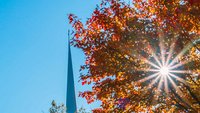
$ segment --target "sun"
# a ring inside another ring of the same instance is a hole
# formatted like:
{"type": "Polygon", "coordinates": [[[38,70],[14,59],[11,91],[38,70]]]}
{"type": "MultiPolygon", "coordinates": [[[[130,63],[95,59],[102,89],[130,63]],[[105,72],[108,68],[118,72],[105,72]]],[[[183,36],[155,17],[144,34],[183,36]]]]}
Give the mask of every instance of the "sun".
{"type": "Polygon", "coordinates": [[[164,66],[160,67],[159,71],[162,76],[168,76],[169,74],[169,68],[167,66],[164,66]]]}

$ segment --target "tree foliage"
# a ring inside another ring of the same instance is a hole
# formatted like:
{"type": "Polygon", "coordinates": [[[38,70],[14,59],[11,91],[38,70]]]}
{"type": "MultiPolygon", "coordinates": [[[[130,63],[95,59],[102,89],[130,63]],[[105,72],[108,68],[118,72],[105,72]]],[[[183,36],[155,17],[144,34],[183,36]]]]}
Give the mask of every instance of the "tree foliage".
{"type": "MultiPolygon", "coordinates": [[[[51,108],[49,110],[50,113],[67,113],[67,109],[65,105],[63,104],[60,105],[56,104],[57,103],[53,100],[51,104],[51,108]]],[[[87,110],[82,107],[78,110],[76,110],[78,111],[74,113],[90,113],[86,111],[87,110]]]]}
{"type": "Polygon", "coordinates": [[[52,105],[50,109],[49,110],[50,113],[66,113],[66,107],[63,105],[65,104],[57,105],[55,101],[53,100],[51,104],[52,105]]]}
{"type": "Polygon", "coordinates": [[[144,111],[153,112],[195,112],[200,111],[200,42],[200,10],[200,2],[196,0],[134,0],[129,3],[123,2],[123,0],[102,0],[101,4],[97,6],[92,15],[84,25],[79,18],[73,14],[69,14],[69,21],[72,25],[74,29],[73,34],[72,44],[76,47],[80,48],[84,51],[86,58],[85,64],[81,68],[81,80],[83,85],[88,84],[92,84],[92,90],[90,91],[81,92],[79,96],[86,98],[87,102],[90,103],[100,99],[101,103],[101,108],[94,109],[93,112],[129,112],[133,111],[138,112],[144,111]],[[175,69],[179,70],[183,70],[188,72],[177,74],[178,78],[173,78],[174,84],[167,80],[169,92],[168,90],[166,93],[164,84],[159,87],[159,81],[155,81],[154,84],[150,84],[156,79],[154,78],[146,80],[143,79],[153,73],[149,71],[147,71],[153,67],[147,61],[156,62],[155,56],[159,56],[159,62],[163,53],[166,60],[169,55],[169,62],[173,62],[173,58],[176,62],[174,65],[182,64],[175,69]]]}

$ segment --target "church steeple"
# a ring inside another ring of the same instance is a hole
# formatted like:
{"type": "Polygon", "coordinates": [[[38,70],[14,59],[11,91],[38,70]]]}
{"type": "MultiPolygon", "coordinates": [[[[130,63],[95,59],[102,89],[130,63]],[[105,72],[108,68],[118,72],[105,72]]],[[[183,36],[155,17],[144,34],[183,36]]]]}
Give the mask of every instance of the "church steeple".
{"type": "Polygon", "coordinates": [[[76,101],[75,92],[74,81],[73,70],[72,63],[71,52],[70,47],[70,43],[68,43],[68,65],[67,80],[67,94],[66,101],[67,113],[75,113],[77,108],[76,107],[76,101]]]}

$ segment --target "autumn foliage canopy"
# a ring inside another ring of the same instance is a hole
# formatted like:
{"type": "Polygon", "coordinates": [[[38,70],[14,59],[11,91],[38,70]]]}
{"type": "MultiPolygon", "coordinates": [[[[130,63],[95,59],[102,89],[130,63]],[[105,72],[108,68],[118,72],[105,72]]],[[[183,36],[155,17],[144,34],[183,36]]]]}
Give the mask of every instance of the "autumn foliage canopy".
{"type": "Polygon", "coordinates": [[[80,19],[73,14],[69,14],[69,22],[74,29],[72,34],[73,36],[71,43],[84,51],[86,58],[85,64],[81,68],[81,81],[83,85],[92,84],[92,90],[81,92],[80,96],[86,99],[89,104],[97,100],[101,101],[101,107],[93,110],[93,112],[107,113],[111,112],[115,112],[119,113],[123,112],[127,113],[132,112],[175,112],[196,112],[200,111],[200,0],[133,0],[129,2],[123,2],[123,0],[102,0],[101,4],[98,5],[86,23],[82,23],[80,19]],[[168,76],[157,75],[153,72],[160,69],[158,65],[163,66],[167,66],[173,70],[168,76]]]}

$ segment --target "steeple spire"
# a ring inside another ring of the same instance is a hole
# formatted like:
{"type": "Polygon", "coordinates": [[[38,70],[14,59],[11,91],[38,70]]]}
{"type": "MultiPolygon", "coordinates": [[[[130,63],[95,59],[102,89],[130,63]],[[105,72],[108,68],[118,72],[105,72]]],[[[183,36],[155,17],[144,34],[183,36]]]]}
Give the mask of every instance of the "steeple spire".
{"type": "MultiPolygon", "coordinates": [[[[73,73],[72,60],[71,56],[70,43],[68,43],[68,65],[67,80],[67,94],[66,101],[67,113],[75,113],[77,108],[76,107],[76,100],[75,93],[74,80],[73,73]]],[[[69,39],[67,40],[70,40],[69,30],[68,33],[68,37],[69,39]]]]}

